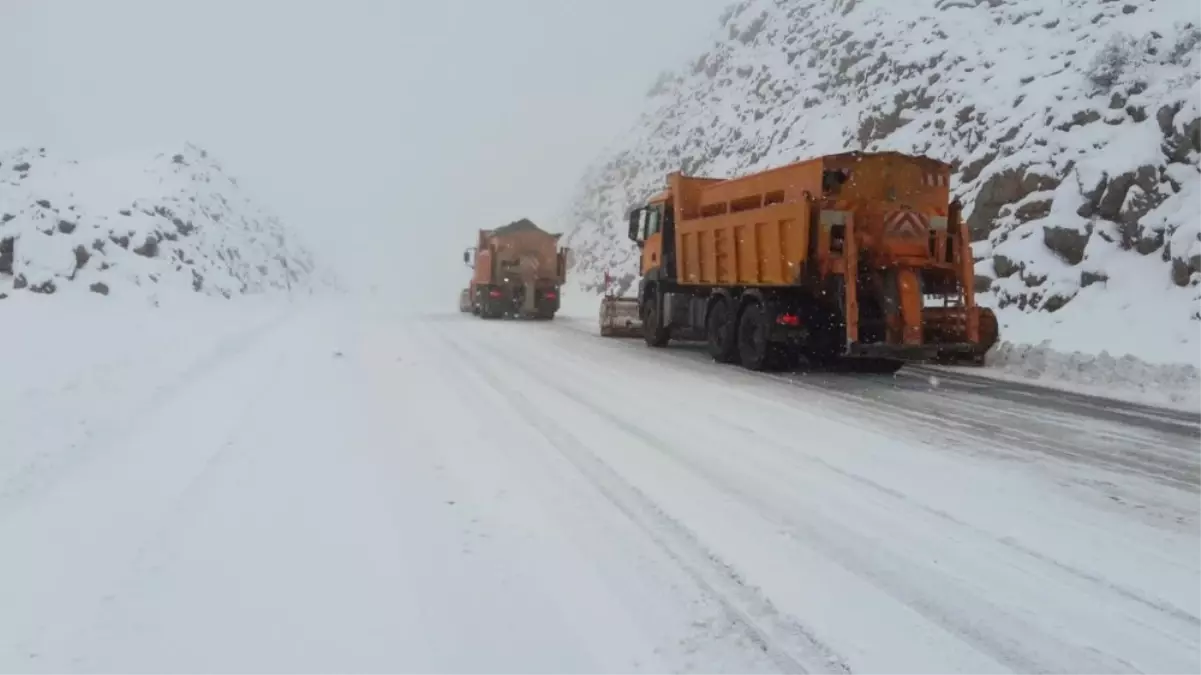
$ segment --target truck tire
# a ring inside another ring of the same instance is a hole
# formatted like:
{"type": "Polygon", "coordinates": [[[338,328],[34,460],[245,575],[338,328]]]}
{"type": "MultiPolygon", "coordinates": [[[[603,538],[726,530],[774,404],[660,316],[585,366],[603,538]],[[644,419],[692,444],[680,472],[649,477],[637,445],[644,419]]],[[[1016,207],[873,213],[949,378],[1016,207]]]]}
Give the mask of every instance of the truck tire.
{"type": "Polygon", "coordinates": [[[652,296],[652,300],[646,303],[643,320],[643,330],[645,343],[650,347],[663,348],[669,343],[669,334],[666,328],[660,324],[659,301],[652,296]]]}
{"type": "Polygon", "coordinates": [[[785,346],[768,341],[769,327],[769,317],[758,302],[749,304],[744,308],[738,325],[737,338],[737,347],[741,363],[745,369],[759,372],[778,370],[787,362],[787,354],[785,346]]]}
{"type": "Polygon", "coordinates": [[[770,356],[769,344],[767,340],[766,318],[762,308],[759,304],[753,303],[746,306],[743,311],[738,325],[737,338],[737,344],[740,360],[743,366],[749,370],[756,371],[762,371],[767,369],[770,356]]]}
{"type": "Polygon", "coordinates": [[[730,302],[724,298],[719,298],[711,306],[706,317],[706,327],[707,351],[714,360],[719,363],[735,363],[739,358],[739,350],[737,324],[730,302]]]}
{"type": "Polygon", "coordinates": [[[487,300],[485,300],[482,305],[479,312],[479,316],[484,319],[500,319],[503,315],[503,311],[498,310],[493,304],[487,300]]]}

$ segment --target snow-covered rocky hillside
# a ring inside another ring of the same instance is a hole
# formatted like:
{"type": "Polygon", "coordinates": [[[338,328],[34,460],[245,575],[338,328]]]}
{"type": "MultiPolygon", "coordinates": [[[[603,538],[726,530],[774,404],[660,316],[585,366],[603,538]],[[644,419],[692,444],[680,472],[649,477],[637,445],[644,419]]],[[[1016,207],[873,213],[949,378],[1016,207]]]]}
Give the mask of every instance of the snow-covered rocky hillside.
{"type": "Polygon", "coordinates": [[[256,204],[206,151],[188,144],[178,152],[144,157],[113,158],[84,162],[61,159],[43,149],[23,149],[0,154],[0,299],[24,292],[47,294],[77,293],[149,298],[176,291],[230,297],[235,295],[280,292],[305,292],[329,286],[331,279],[321,274],[310,255],[278,219],[256,204]]]}
{"type": "Polygon", "coordinates": [[[663,74],[648,93],[647,108],[634,127],[584,177],[567,219],[576,278],[595,288],[608,267],[628,285],[636,276],[636,249],[625,241],[623,210],[661,188],[665,174],[678,169],[692,175],[731,176],[847,149],[892,150],[923,154],[955,164],[954,191],[963,201],[975,239],[979,284],[991,289],[981,301],[999,308],[1003,340],[1095,353],[1132,354],[1154,362],[1198,362],[1201,352],[1198,306],[1201,275],[1200,85],[1201,11],[1194,0],[745,0],[725,12],[713,48],[677,72],[663,74]]]}

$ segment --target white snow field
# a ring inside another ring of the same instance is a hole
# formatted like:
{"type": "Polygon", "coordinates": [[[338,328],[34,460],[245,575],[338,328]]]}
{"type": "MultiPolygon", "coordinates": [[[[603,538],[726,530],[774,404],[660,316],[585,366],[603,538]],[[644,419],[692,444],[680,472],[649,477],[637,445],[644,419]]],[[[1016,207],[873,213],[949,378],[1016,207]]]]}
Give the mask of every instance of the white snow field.
{"type": "Polygon", "coordinates": [[[651,350],[636,340],[602,340],[589,319],[490,322],[455,313],[421,316],[341,298],[294,304],[204,299],[157,309],[27,298],[6,307],[0,397],[0,672],[1197,672],[1201,667],[1201,544],[1198,537],[1198,423],[1190,415],[1137,407],[1113,409],[1086,397],[914,371],[893,377],[761,376],[714,364],[694,347],[651,350]]]}

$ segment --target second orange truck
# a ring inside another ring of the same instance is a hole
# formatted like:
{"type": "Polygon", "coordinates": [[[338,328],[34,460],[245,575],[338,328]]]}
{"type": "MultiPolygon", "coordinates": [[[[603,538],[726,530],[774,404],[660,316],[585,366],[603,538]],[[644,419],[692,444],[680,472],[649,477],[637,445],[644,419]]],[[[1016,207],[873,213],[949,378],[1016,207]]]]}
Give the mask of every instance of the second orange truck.
{"type": "Polygon", "coordinates": [[[634,302],[646,344],[660,348],[673,339],[703,340],[717,362],[738,362],[753,371],[789,367],[800,361],[849,363],[871,371],[893,372],[907,361],[958,358],[979,361],[997,336],[996,316],[975,304],[973,262],[968,234],[959,203],[950,198],[950,166],[934,159],[887,152],[829,155],[730,180],[669,174],[666,189],[629,213],[629,235],[641,249],[641,278],[637,299],[605,297],[600,314],[602,334],[617,334],[612,318],[631,314],[634,302]]]}
{"type": "Polygon", "coordinates": [[[560,294],[566,271],[566,251],[557,247],[560,235],[545,232],[528,219],[522,219],[499,228],[479,231],[477,246],[464,251],[463,261],[473,268],[470,286],[461,293],[459,309],[489,319],[510,316],[548,320],[553,318],[560,306],[560,294]]]}

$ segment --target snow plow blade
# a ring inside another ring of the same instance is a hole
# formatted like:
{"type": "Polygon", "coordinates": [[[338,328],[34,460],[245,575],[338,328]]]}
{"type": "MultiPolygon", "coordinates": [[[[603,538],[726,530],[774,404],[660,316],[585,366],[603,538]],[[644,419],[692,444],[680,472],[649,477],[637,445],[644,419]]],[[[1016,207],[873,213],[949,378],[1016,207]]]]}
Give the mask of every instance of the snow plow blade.
{"type": "Polygon", "coordinates": [[[934,360],[938,364],[984,366],[986,352],[998,341],[999,329],[995,313],[990,308],[976,307],[978,319],[978,342],[972,343],[967,340],[967,331],[962,309],[943,312],[928,309],[925,313],[926,330],[936,339],[931,341],[946,345],[939,349],[934,360]]]}
{"type": "Polygon", "coordinates": [[[604,296],[601,301],[599,313],[599,321],[600,335],[606,337],[639,337],[642,333],[642,323],[639,313],[639,307],[636,299],[611,296],[604,296]]]}

